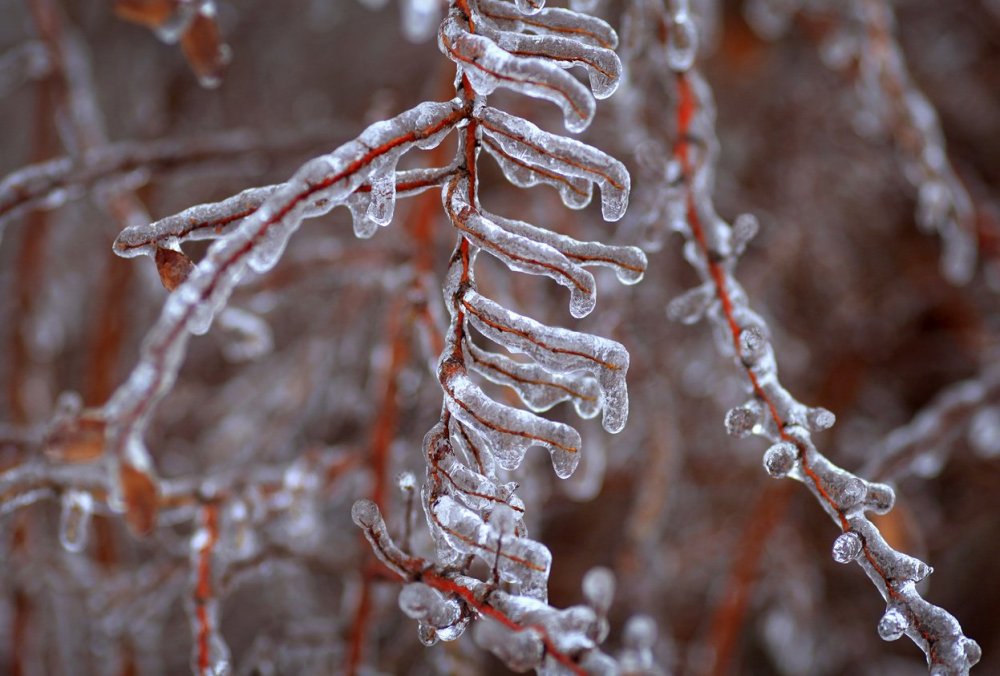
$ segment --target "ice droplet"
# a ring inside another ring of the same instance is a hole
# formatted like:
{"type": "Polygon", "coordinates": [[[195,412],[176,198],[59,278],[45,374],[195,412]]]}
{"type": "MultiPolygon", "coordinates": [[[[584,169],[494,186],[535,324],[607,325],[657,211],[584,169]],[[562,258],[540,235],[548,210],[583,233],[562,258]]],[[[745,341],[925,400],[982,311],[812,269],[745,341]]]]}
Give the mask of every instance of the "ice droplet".
{"type": "Polygon", "coordinates": [[[795,445],[787,441],[783,441],[773,445],[767,449],[763,457],[763,464],[765,469],[770,476],[774,478],[784,478],[793,468],[797,460],[797,449],[795,445]]]}
{"type": "Polygon", "coordinates": [[[968,440],[974,451],[981,457],[989,459],[1000,456],[1000,407],[992,406],[983,409],[976,413],[971,422],[968,431],[968,440]]]}
{"type": "Polygon", "coordinates": [[[422,622],[418,624],[418,639],[423,646],[428,647],[435,646],[438,642],[438,637],[436,629],[430,625],[422,622]]]}
{"type": "Polygon", "coordinates": [[[386,226],[392,220],[396,198],[395,173],[395,163],[386,162],[377,173],[372,176],[371,183],[370,201],[366,211],[366,215],[368,219],[380,226],[386,226]]]}
{"type": "Polygon", "coordinates": [[[378,508],[374,502],[368,499],[362,499],[355,502],[352,508],[352,519],[357,526],[364,528],[370,528],[376,524],[381,518],[378,508]]]}
{"type": "Polygon", "coordinates": [[[606,614],[611,605],[614,596],[616,583],[614,575],[610,569],[602,567],[594,567],[587,572],[582,582],[583,593],[589,605],[601,614],[606,614]]]}
{"type": "Polygon", "coordinates": [[[414,491],[417,487],[417,480],[414,474],[408,471],[404,471],[398,476],[397,481],[398,486],[401,491],[406,492],[414,491]]]}
{"type": "Polygon", "coordinates": [[[63,495],[59,527],[59,539],[62,546],[68,551],[75,553],[82,552],[86,545],[91,517],[93,510],[93,498],[89,492],[74,490],[69,490],[63,495]]]}
{"type": "Polygon", "coordinates": [[[624,630],[624,642],[626,646],[637,649],[647,648],[651,647],[655,643],[657,632],[657,626],[655,621],[650,617],[646,615],[637,615],[629,619],[624,630]]]}
{"type": "Polygon", "coordinates": [[[908,620],[900,609],[896,607],[889,607],[880,620],[878,626],[878,632],[880,637],[886,641],[893,641],[899,639],[905,632],[909,625],[908,620]]]}
{"type": "Polygon", "coordinates": [[[867,486],[866,482],[858,477],[850,476],[843,480],[836,488],[839,509],[846,510],[852,508],[865,498],[867,491],[867,486]]]}
{"type": "Polygon", "coordinates": [[[679,322],[686,325],[694,324],[702,318],[714,298],[713,287],[709,285],[702,285],[686,292],[670,301],[667,307],[667,315],[670,320],[679,322]]]}
{"type": "Polygon", "coordinates": [[[867,486],[867,492],[864,500],[865,508],[878,514],[884,514],[890,511],[894,505],[895,497],[894,491],[889,485],[880,483],[869,483],[867,486]]]}
{"type": "Polygon", "coordinates": [[[746,438],[751,434],[754,427],[759,422],[759,411],[748,405],[742,405],[744,406],[734,407],[727,412],[724,423],[728,434],[737,438],[746,438]]]}
{"type": "Polygon", "coordinates": [[[858,557],[862,550],[863,544],[860,536],[855,531],[846,531],[837,537],[833,543],[832,552],[833,559],[839,563],[848,563],[858,557]]]}
{"type": "Polygon", "coordinates": [[[807,414],[807,423],[810,430],[816,432],[832,428],[836,421],[836,417],[834,413],[822,407],[810,408],[807,414]]]}
{"type": "Polygon", "coordinates": [[[767,339],[762,329],[758,326],[748,326],[741,331],[739,337],[740,355],[745,364],[751,365],[757,362],[767,349],[767,339]]]}
{"type": "Polygon", "coordinates": [[[669,67],[677,72],[687,71],[693,65],[698,47],[697,32],[693,22],[685,12],[675,16],[668,35],[666,52],[669,67]]]}
{"type": "Polygon", "coordinates": [[[738,256],[742,254],[751,240],[756,236],[759,231],[760,226],[757,217],[749,213],[745,213],[737,216],[734,220],[732,227],[732,245],[734,254],[738,256]]]}
{"type": "Polygon", "coordinates": [[[970,666],[977,664],[981,660],[982,652],[980,645],[974,640],[966,637],[960,640],[962,649],[970,666]]]}

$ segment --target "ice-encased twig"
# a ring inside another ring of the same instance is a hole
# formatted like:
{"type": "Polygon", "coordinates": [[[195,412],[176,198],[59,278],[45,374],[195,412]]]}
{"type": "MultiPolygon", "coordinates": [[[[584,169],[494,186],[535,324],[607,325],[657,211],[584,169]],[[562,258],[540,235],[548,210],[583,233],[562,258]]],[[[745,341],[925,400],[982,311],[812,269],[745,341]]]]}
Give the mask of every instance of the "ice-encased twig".
{"type": "MultiPolygon", "coordinates": [[[[992,408],[1000,405],[1000,369],[993,368],[980,377],[956,383],[939,394],[908,423],[891,431],[873,451],[861,474],[882,481],[898,481],[911,474],[931,475],[943,465],[958,439],[970,426],[974,427],[979,416],[990,417],[992,408]]],[[[1000,430],[990,427],[981,434],[994,437],[994,445],[1000,444],[997,434],[1000,430]]],[[[970,430],[969,436],[975,439],[976,431],[970,430]]]]}
{"type": "Polygon", "coordinates": [[[741,437],[751,432],[767,438],[773,444],[764,455],[764,466],[773,477],[789,476],[803,482],[843,532],[834,545],[834,558],[840,562],[855,561],[863,568],[887,602],[887,612],[879,626],[880,636],[889,641],[906,634],[924,651],[932,674],[967,674],[982,654],[977,642],[963,635],[958,621],[945,610],[924,600],[913,585],[931,571],[927,565],[890,548],[864,512],[884,513],[893,507],[894,495],[889,486],[869,482],[834,465],[815,448],[810,433],[833,424],[830,413],[804,406],[780,385],[764,319],[748,308],[750,302],[732,274],[741,247],[733,246],[735,230],[716,214],[712,197],[718,142],[715,135],[714,106],[709,86],[694,68],[670,77],[678,106],[674,158],[681,166],[685,189],[678,194],[677,212],[685,214],[679,230],[688,242],[685,256],[715,295],[707,309],[721,354],[731,357],[746,376],[751,401],[727,415],[726,424],[731,433],[741,437]]]}
{"type": "Polygon", "coordinates": [[[437,144],[467,114],[464,108],[452,103],[425,103],[384,122],[373,124],[357,138],[329,154],[308,161],[288,182],[277,187],[260,206],[231,233],[213,244],[202,261],[167,299],[159,318],[144,339],[140,360],[124,384],[118,388],[104,409],[111,433],[109,446],[113,460],[123,461],[149,474],[153,466],[142,440],[143,429],[155,405],[171,388],[182,360],[188,336],[207,331],[216,313],[223,307],[239,279],[251,268],[263,272],[275,265],[288,240],[304,218],[320,216],[348,198],[380,165],[395,164],[401,154],[414,147],[427,148],[437,144]]]}

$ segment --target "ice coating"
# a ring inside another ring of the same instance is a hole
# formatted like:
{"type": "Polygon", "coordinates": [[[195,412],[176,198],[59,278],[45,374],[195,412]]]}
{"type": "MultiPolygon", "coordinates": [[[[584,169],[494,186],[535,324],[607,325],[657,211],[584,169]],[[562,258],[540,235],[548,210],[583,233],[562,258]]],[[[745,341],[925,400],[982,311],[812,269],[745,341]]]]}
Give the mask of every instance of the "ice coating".
{"type": "Polygon", "coordinates": [[[430,509],[434,523],[439,527],[453,549],[466,554],[476,556],[495,569],[502,579],[518,584],[522,594],[532,598],[545,599],[548,575],[551,564],[551,554],[541,543],[500,531],[493,523],[486,523],[479,515],[448,496],[441,496],[431,504],[430,509]]]}
{"type": "Polygon", "coordinates": [[[564,478],[570,475],[577,465],[581,441],[579,434],[572,427],[542,418],[532,413],[501,404],[492,400],[462,372],[456,369],[444,375],[442,382],[446,395],[446,404],[450,412],[465,424],[475,429],[488,444],[492,453],[499,465],[505,469],[516,469],[521,463],[528,448],[532,446],[540,446],[549,450],[556,474],[564,478]]]}
{"type": "Polygon", "coordinates": [[[471,368],[493,382],[513,388],[532,411],[542,412],[563,401],[571,401],[578,415],[585,419],[595,417],[603,405],[602,393],[596,380],[582,372],[566,374],[553,373],[536,364],[515,361],[499,353],[488,352],[468,341],[466,349],[472,360],[471,368]]]}
{"type": "Polygon", "coordinates": [[[569,65],[580,66],[586,70],[594,97],[598,99],[610,97],[618,87],[622,68],[619,58],[612,50],[601,47],[596,47],[576,39],[551,35],[529,35],[504,31],[493,30],[486,25],[479,28],[482,34],[491,39],[504,51],[521,55],[530,55],[553,60],[569,65]]]}
{"type": "Polygon", "coordinates": [[[482,146],[490,156],[494,158],[508,181],[517,187],[528,188],[538,185],[550,185],[557,190],[564,205],[572,209],[581,209],[590,204],[593,192],[593,183],[583,178],[563,175],[535,168],[516,157],[507,154],[495,140],[487,136],[483,138],[482,146]]]}
{"type": "Polygon", "coordinates": [[[470,32],[461,20],[453,16],[444,21],[439,32],[439,44],[444,54],[457,63],[469,79],[478,94],[488,95],[501,86],[522,94],[551,101],[562,109],[565,127],[572,132],[581,132],[589,126],[595,111],[595,101],[590,92],[571,75],[557,65],[542,58],[514,56],[500,48],[490,39],[470,32]]]}
{"type": "Polygon", "coordinates": [[[463,305],[469,313],[469,321],[484,335],[512,351],[526,354],[543,367],[557,373],[588,372],[596,377],[601,386],[605,399],[603,427],[610,432],[618,432],[623,428],[628,415],[628,397],[625,379],[629,362],[628,353],[620,343],[588,334],[548,326],[512,312],[475,292],[469,291],[462,298],[463,305]]]}
{"type": "Polygon", "coordinates": [[[92,496],[88,491],[70,490],[63,494],[59,525],[59,541],[68,552],[79,553],[85,549],[87,542],[91,518],[94,508],[94,501],[92,496]]]}
{"type": "Polygon", "coordinates": [[[505,154],[537,170],[567,176],[585,179],[597,184],[601,188],[602,214],[606,221],[616,221],[623,216],[628,203],[628,196],[631,184],[629,175],[623,164],[606,154],[579,141],[545,132],[532,123],[490,107],[486,107],[478,114],[485,137],[493,139],[505,154]]]}
{"type": "Polygon", "coordinates": [[[600,19],[583,13],[562,8],[546,8],[528,17],[519,12],[509,3],[498,0],[479,0],[478,7],[480,15],[491,21],[501,30],[524,31],[542,35],[572,36],[575,40],[591,45],[613,50],[618,44],[618,37],[613,28],[606,22],[600,19]]]}
{"type": "Polygon", "coordinates": [[[456,187],[448,192],[450,202],[447,206],[452,222],[472,243],[493,255],[514,271],[547,276],[570,290],[570,312],[575,317],[584,317],[592,311],[596,303],[596,290],[593,276],[549,244],[511,232],[497,223],[497,219],[476,210],[468,203],[464,196],[467,192],[467,180],[456,181],[456,187]]]}
{"type": "Polygon", "coordinates": [[[194,206],[179,213],[152,223],[135,225],[122,230],[113,246],[115,253],[123,257],[129,258],[141,255],[151,255],[157,245],[209,239],[219,239],[232,232],[246,218],[255,212],[275,193],[279,186],[273,185],[248,189],[222,201],[194,206]]]}
{"type": "MultiPolygon", "coordinates": [[[[112,447],[122,448],[122,440],[140,437],[151,409],[172,385],[184,353],[188,335],[205,333],[248,267],[264,272],[274,266],[302,218],[326,213],[358,187],[384,162],[394,162],[399,155],[413,147],[431,147],[439,142],[462,117],[451,102],[422,104],[391,119],[371,125],[354,141],[349,142],[328,155],[309,160],[290,181],[271,191],[263,203],[256,202],[262,193],[243,194],[221,208],[228,213],[242,200],[257,207],[233,231],[213,244],[204,258],[185,280],[167,299],[158,319],[145,338],[138,363],[123,385],[114,392],[106,408],[112,421],[113,439],[119,440],[112,447]]],[[[139,458],[142,465],[151,465],[147,456],[139,458]]],[[[179,220],[162,227],[175,228],[179,220]]]]}
{"type": "MultiPolygon", "coordinates": [[[[495,473],[491,467],[484,467],[484,472],[477,472],[466,465],[456,452],[456,448],[466,445],[462,437],[467,430],[453,430],[449,436],[445,435],[443,427],[439,422],[425,437],[424,450],[428,465],[428,479],[436,491],[446,493],[469,508],[482,513],[487,513],[500,505],[506,505],[519,515],[524,513],[524,504],[514,493],[517,484],[511,482],[503,483],[495,478],[495,473]]],[[[519,521],[515,526],[518,531],[523,530],[523,523],[519,521]]]]}
{"type": "Polygon", "coordinates": [[[556,249],[570,260],[584,267],[608,267],[614,271],[618,280],[624,284],[634,284],[641,281],[647,266],[647,257],[639,247],[606,245],[600,242],[586,242],[520,221],[493,215],[489,215],[491,219],[509,232],[546,244],[556,249]]]}

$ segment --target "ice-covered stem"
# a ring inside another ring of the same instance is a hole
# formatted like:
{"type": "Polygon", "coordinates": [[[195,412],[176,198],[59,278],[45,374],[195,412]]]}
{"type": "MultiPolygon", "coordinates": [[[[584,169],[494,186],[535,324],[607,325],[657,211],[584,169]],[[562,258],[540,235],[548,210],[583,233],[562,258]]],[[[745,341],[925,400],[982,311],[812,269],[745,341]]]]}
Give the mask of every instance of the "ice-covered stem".
{"type": "MultiPolygon", "coordinates": [[[[133,466],[149,477],[153,466],[141,437],[155,404],[170,390],[183,357],[189,335],[205,333],[240,279],[250,268],[262,273],[274,267],[288,241],[303,219],[319,216],[344,202],[378,171],[392,178],[398,158],[410,148],[436,146],[458,122],[467,117],[468,109],[451,103],[424,103],[387,121],[372,124],[359,138],[306,163],[291,180],[277,187],[241,221],[239,226],[214,243],[204,258],[169,296],[160,315],[144,341],[139,362],[103,410],[109,425],[110,459],[124,467],[133,466]]],[[[136,502],[129,503],[128,482],[121,481],[129,509],[156,504],[149,496],[156,486],[135,486],[136,502]]],[[[148,514],[137,523],[151,525],[155,519],[148,514]]]]}
{"type": "Polygon", "coordinates": [[[980,377],[960,382],[944,390],[914,416],[909,423],[890,432],[875,449],[862,471],[864,475],[880,481],[897,481],[908,475],[921,472],[921,465],[928,465],[932,471],[941,466],[960,435],[967,430],[970,444],[985,456],[993,456],[1000,452],[1000,369],[993,368],[980,377]]]}
{"type": "Polygon", "coordinates": [[[909,72],[903,52],[895,36],[895,13],[888,0],[852,0],[836,6],[842,23],[829,39],[824,53],[830,66],[856,73],[856,87],[865,111],[889,131],[897,147],[905,177],[917,190],[916,220],[919,227],[926,232],[936,232],[941,238],[943,246],[941,269],[946,278],[957,284],[968,282],[975,272],[977,252],[976,214],[969,194],[951,165],[937,113],[932,104],[914,82],[909,72]]]}
{"type": "Polygon", "coordinates": [[[866,481],[830,463],[814,446],[810,433],[831,427],[835,419],[829,411],[807,408],[796,400],[780,383],[765,321],[750,308],[746,295],[732,274],[737,259],[756,230],[756,223],[742,216],[730,227],[715,212],[712,196],[717,147],[713,103],[708,85],[696,70],[679,68],[672,80],[676,96],[676,139],[672,154],[681,171],[682,185],[677,198],[677,221],[686,240],[685,256],[703,280],[702,286],[672,302],[671,314],[690,323],[707,313],[713,325],[721,353],[732,358],[745,375],[752,399],[726,414],[726,427],[733,436],[761,435],[773,443],[764,456],[765,469],[774,477],[792,477],[804,483],[843,532],[834,543],[833,556],[839,562],[857,561],[887,601],[887,611],[880,625],[880,636],[889,641],[905,633],[924,651],[933,674],[965,674],[980,658],[979,644],[963,635],[958,621],[946,611],[923,600],[914,585],[932,571],[927,565],[890,548],[865,512],[883,513],[891,509],[895,494],[889,486],[866,481]]]}
{"type": "Polygon", "coordinates": [[[229,651],[219,632],[219,602],[215,591],[213,557],[219,538],[219,510],[216,504],[207,504],[202,508],[198,526],[191,541],[192,574],[193,590],[191,603],[192,625],[194,632],[192,663],[194,673],[200,676],[216,676],[229,672],[229,651]]]}
{"type": "MultiPolygon", "coordinates": [[[[577,132],[589,124],[597,98],[609,95],[617,85],[621,65],[611,48],[616,39],[608,24],[575,12],[481,0],[454,0],[439,31],[439,47],[456,65],[456,102],[469,112],[459,126],[456,156],[440,177],[445,212],[458,235],[443,285],[444,302],[451,318],[440,345],[437,374],[444,396],[441,418],[423,440],[427,468],[421,501],[436,547],[439,570],[452,571],[446,576],[432,572],[430,564],[402,552],[388,537],[375,503],[357,503],[354,516],[384,563],[410,582],[419,564],[421,584],[408,584],[400,595],[402,610],[419,621],[419,636],[424,643],[458,638],[473,616],[485,618],[476,628],[482,641],[515,669],[543,665],[547,656],[581,674],[578,666],[564,656],[563,642],[576,640],[556,622],[539,633],[544,623],[519,624],[516,615],[528,606],[540,616],[563,617],[545,603],[551,556],[544,546],[526,537],[523,503],[514,495],[515,484],[502,482],[499,471],[518,469],[529,446],[547,448],[558,476],[570,476],[579,461],[580,434],[573,428],[535,414],[570,399],[582,416],[591,417],[603,409],[605,429],[617,433],[626,422],[628,402],[624,379],[629,359],[623,345],[591,335],[549,326],[511,311],[478,292],[474,266],[479,252],[489,253],[515,272],[547,276],[569,290],[571,315],[581,318],[594,309],[597,287],[588,266],[612,267],[624,283],[641,279],[647,261],[639,249],[580,241],[485,211],[479,199],[479,157],[484,148],[514,185],[527,187],[542,183],[556,188],[567,207],[582,208],[590,201],[595,184],[601,191],[602,212],[607,221],[621,218],[627,202],[630,179],[622,163],[581,142],[543,131],[528,121],[489,107],[485,97],[499,87],[555,103],[562,110],[566,127],[577,132]],[[495,401],[478,386],[474,375],[514,388],[531,412],[495,401]],[[474,344],[476,333],[511,352],[525,355],[529,361],[519,361],[474,344]],[[489,583],[466,577],[476,559],[490,567],[489,583]],[[566,73],[565,66],[579,66],[589,74],[591,90],[566,73]],[[483,597],[488,593],[506,600],[509,594],[513,616],[483,597]],[[511,651],[503,639],[513,630],[518,649],[511,651]]],[[[372,182],[372,196],[383,188],[372,182]]]]}
{"type": "Polygon", "coordinates": [[[89,149],[77,157],[64,156],[37,162],[19,169],[0,180],[0,233],[11,219],[26,211],[55,209],[70,200],[80,198],[96,189],[119,185],[134,189],[146,184],[150,178],[179,171],[194,172],[206,167],[214,171],[222,165],[245,161],[256,153],[300,150],[328,140],[340,126],[334,123],[283,134],[263,134],[243,129],[196,137],[149,141],[120,141],[89,149]]]}
{"type": "Polygon", "coordinates": [[[543,673],[614,673],[615,662],[595,647],[606,631],[604,614],[610,601],[611,588],[604,582],[605,574],[588,575],[584,586],[589,605],[557,610],[538,600],[505,592],[494,585],[465,575],[453,568],[437,565],[425,559],[405,554],[392,540],[376,505],[368,499],[356,502],[352,511],[353,520],[362,530],[379,558],[404,584],[399,603],[406,613],[421,623],[421,639],[431,644],[439,638],[455,639],[474,617],[479,620],[476,641],[521,671],[536,667],[543,673]]]}

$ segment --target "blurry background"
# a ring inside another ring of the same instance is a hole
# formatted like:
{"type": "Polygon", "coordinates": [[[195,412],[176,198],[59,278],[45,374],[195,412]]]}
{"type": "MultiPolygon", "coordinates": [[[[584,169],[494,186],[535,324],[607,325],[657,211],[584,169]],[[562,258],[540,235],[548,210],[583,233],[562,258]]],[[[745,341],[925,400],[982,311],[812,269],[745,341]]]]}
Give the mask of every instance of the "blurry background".
{"type": "MultiPolygon", "coordinates": [[[[977,673],[1000,673],[1000,550],[1000,377],[998,373],[1000,264],[1000,6],[990,0],[895,2],[899,37],[915,83],[937,108],[953,166],[975,202],[981,253],[979,272],[964,288],[948,284],[939,272],[940,242],[917,231],[914,198],[888,134],[864,114],[850,72],[827,68],[820,49],[838,16],[820,3],[694,3],[707,35],[701,64],[716,96],[721,150],[715,203],[725,219],[751,211],[763,226],[737,270],[753,305],[769,322],[784,384],[802,401],[836,412],[838,425],[815,438],[820,450],[846,469],[877,468],[886,437],[959,382],[978,378],[984,392],[942,418],[940,428],[871,478],[895,482],[897,507],[878,522],[890,544],[935,566],[924,595],[953,613],[984,651],[977,673]],[[760,12],[784,4],[810,6],[765,41],[760,12]]],[[[612,566],[619,580],[609,645],[617,646],[624,617],[642,611],[659,622],[658,659],[674,674],[924,674],[921,652],[907,640],[885,644],[874,630],[885,604],[857,567],[835,565],[828,552],[838,530],[800,484],[772,481],[759,466],[764,442],[729,438],[722,424],[725,411],[745,399],[741,375],[717,353],[706,323],[689,327],[667,321],[665,305],[697,281],[680,252],[681,239],[651,218],[662,180],[648,154],[670,144],[670,92],[639,88],[603,103],[584,139],[626,162],[633,174],[632,208],[621,224],[604,224],[596,207],[571,213],[550,189],[515,190],[484,157],[484,207],[577,237],[646,246],[651,264],[642,284],[625,288],[603,277],[597,310],[579,323],[567,316],[564,292],[544,280],[513,274],[481,256],[477,275],[483,292],[541,320],[613,337],[630,348],[631,417],[624,433],[611,437],[594,421],[572,422],[586,438],[582,465],[572,480],[558,481],[543,453],[533,452],[517,475],[533,536],[553,550],[550,602],[559,607],[581,602],[580,579],[594,565],[612,566]],[[649,129],[626,127],[638,116],[649,129]]],[[[100,406],[135,364],[141,339],[166,297],[150,261],[115,257],[110,246],[121,227],[106,196],[128,189],[153,219],[288,177],[301,162],[351,139],[367,124],[426,101],[450,98],[454,70],[433,43],[405,40],[396,3],[378,9],[349,1],[219,2],[218,23],[233,56],[218,88],[202,89],[179,49],[115,15],[113,2],[58,2],[66,34],[78,36],[107,143],[166,141],[191,152],[50,195],[57,207],[7,217],[0,248],[0,470],[14,468],[33,452],[62,392],[79,392],[86,406],[100,406]]],[[[414,327],[398,326],[415,256],[431,255],[440,276],[455,238],[434,193],[399,203],[395,222],[366,241],[354,239],[346,209],[306,223],[275,270],[240,286],[231,304],[261,318],[271,330],[271,349],[225,325],[192,340],[178,383],[158,409],[147,439],[161,477],[223,477],[256,466],[284,466],[311,449],[335,447],[353,464],[317,496],[301,533],[278,523],[293,544],[225,580],[220,621],[239,673],[340,673],[348,659],[363,573],[372,561],[348,515],[353,501],[372,490],[368,455],[389,378],[397,384],[390,474],[424,471],[419,442],[440,411],[440,391],[414,327]],[[420,251],[408,225],[432,213],[436,250],[420,251]],[[410,348],[405,364],[390,374],[388,351],[397,333],[410,348]]],[[[191,632],[185,612],[189,525],[170,526],[139,542],[116,518],[96,517],[84,553],[59,548],[59,502],[47,500],[0,516],[0,666],[9,673],[183,673],[189,663],[191,632]]],[[[58,155],[80,158],[52,70],[30,45],[40,35],[26,2],[0,2],[0,177],[58,155]]],[[[467,637],[425,650],[395,603],[396,585],[375,583],[361,673],[505,673],[467,637]]],[[[554,107],[499,92],[491,102],[558,132],[554,107]]],[[[402,531],[403,496],[394,494],[389,528],[402,531]]],[[[623,3],[605,3],[597,12],[618,27],[623,3]]],[[[184,246],[197,261],[205,246],[184,246]]]]}

